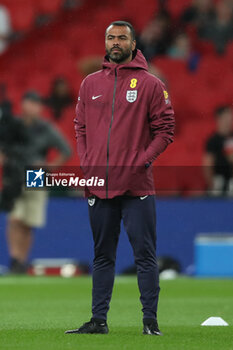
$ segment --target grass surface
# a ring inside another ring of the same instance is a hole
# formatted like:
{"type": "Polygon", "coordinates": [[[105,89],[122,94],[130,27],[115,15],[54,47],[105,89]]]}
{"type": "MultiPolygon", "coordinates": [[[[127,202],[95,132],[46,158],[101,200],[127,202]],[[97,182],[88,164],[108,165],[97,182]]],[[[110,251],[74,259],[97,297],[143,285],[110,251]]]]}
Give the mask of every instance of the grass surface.
{"type": "Polygon", "coordinates": [[[233,350],[233,280],[202,280],[182,278],[172,281],[161,281],[161,290],[159,308],[159,326],[164,333],[164,337],[146,336],[142,335],[141,307],[139,300],[136,278],[132,277],[117,277],[108,319],[110,331],[109,335],[63,335],[66,329],[76,328],[90,319],[91,291],[91,281],[90,277],[68,279],[39,277],[0,277],[0,350],[10,349],[39,350],[74,350],[78,349],[97,350],[125,349],[134,350],[164,349],[175,350],[191,350],[195,349],[214,350],[233,350]],[[201,323],[210,316],[220,316],[229,323],[230,327],[200,327],[201,323]]]}

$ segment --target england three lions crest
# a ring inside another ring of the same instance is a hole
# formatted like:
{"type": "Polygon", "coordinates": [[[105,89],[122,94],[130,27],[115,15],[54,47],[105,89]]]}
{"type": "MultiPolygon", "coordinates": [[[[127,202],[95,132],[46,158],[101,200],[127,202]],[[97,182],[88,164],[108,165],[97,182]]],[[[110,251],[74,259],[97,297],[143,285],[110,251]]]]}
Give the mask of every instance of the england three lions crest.
{"type": "Polygon", "coordinates": [[[126,100],[131,103],[135,102],[137,98],[137,90],[128,90],[126,94],[126,100]]]}

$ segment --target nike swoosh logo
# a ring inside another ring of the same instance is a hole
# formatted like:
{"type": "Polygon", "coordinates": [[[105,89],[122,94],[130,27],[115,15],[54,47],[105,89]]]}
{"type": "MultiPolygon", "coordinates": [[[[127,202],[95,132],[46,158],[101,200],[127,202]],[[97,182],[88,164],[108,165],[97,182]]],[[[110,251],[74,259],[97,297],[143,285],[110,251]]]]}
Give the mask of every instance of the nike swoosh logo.
{"type": "Polygon", "coordinates": [[[92,96],[92,100],[94,100],[102,96],[103,95],[100,95],[96,96],[92,96]]]}
{"type": "Polygon", "coordinates": [[[145,196],[140,197],[141,200],[143,200],[149,196],[147,195],[145,196]]]}

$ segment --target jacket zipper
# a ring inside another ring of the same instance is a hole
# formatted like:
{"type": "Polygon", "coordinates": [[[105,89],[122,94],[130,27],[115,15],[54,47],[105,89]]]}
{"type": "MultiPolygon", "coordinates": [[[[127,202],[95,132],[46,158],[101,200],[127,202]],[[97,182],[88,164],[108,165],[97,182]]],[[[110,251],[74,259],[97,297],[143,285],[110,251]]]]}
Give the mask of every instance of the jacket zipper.
{"type": "Polygon", "coordinates": [[[106,177],[106,198],[108,198],[108,181],[109,163],[109,150],[110,136],[113,120],[114,116],[115,98],[116,93],[117,77],[117,70],[115,67],[115,74],[114,89],[113,94],[112,107],[112,111],[111,120],[108,132],[107,147],[107,160],[106,177]]]}

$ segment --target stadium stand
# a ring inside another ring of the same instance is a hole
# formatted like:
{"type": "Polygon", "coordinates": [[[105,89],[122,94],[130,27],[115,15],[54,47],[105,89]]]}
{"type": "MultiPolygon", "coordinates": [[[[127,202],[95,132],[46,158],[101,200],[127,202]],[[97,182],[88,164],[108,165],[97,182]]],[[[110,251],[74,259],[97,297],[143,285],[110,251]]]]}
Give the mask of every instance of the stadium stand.
{"type": "MultiPolygon", "coordinates": [[[[128,0],[116,2],[112,1],[86,1],[76,8],[68,11],[62,10],[63,0],[37,0],[19,0],[15,1],[3,0],[2,4],[9,8],[12,18],[13,28],[17,31],[30,32],[22,40],[12,44],[8,51],[0,57],[1,80],[7,84],[10,99],[13,101],[15,114],[19,113],[20,98],[26,89],[33,88],[46,95],[52,80],[58,75],[66,77],[77,96],[80,84],[83,78],[77,69],[77,60],[93,55],[103,55],[104,51],[103,35],[107,24],[113,20],[121,18],[131,21],[139,33],[158,11],[158,1],[151,0],[143,1],[128,0]],[[57,14],[53,22],[43,27],[35,27],[35,18],[41,14],[57,14]]],[[[193,25],[187,25],[186,30],[196,51],[200,54],[200,61],[195,72],[191,72],[186,61],[168,58],[166,55],[154,58],[152,62],[165,76],[168,83],[168,88],[175,110],[177,123],[176,140],[160,158],[155,164],[163,166],[197,166],[201,167],[204,142],[213,129],[213,111],[219,104],[232,102],[232,84],[233,42],[229,44],[224,55],[218,56],[211,42],[199,40],[196,29],[193,25]]],[[[74,151],[74,155],[69,161],[69,165],[77,164],[76,147],[73,129],[74,108],[68,108],[63,117],[58,123],[58,127],[62,130],[69,139],[74,151]]],[[[192,2],[185,0],[168,0],[167,8],[173,21],[176,24],[182,12],[192,2]]],[[[193,176],[185,179],[185,188],[192,188],[193,176]]],[[[204,182],[200,179],[200,187],[204,189],[204,182]]],[[[46,112],[47,118],[50,114],[46,112]]]]}
{"type": "Polygon", "coordinates": [[[59,11],[59,10],[62,5],[62,0],[54,0],[50,1],[44,0],[40,0],[36,2],[36,7],[38,15],[39,14],[53,14],[59,11]]]}
{"type": "Polygon", "coordinates": [[[1,0],[1,4],[7,7],[10,12],[11,16],[12,25],[15,32],[27,32],[31,30],[34,26],[37,16],[45,14],[52,14],[54,15],[59,12],[63,3],[63,0],[50,0],[52,1],[40,0],[35,1],[33,0],[19,0],[15,1],[9,0],[1,0]]]}
{"type": "Polygon", "coordinates": [[[180,1],[174,0],[168,0],[168,5],[169,11],[171,15],[174,20],[178,20],[185,8],[186,8],[190,5],[190,1],[184,0],[178,0],[180,1]]]}

